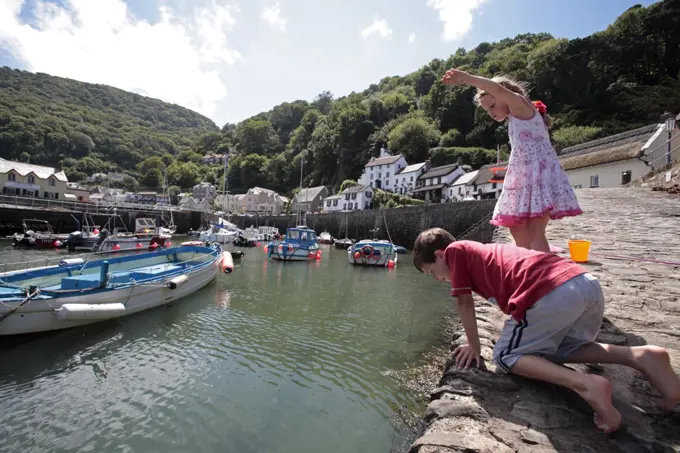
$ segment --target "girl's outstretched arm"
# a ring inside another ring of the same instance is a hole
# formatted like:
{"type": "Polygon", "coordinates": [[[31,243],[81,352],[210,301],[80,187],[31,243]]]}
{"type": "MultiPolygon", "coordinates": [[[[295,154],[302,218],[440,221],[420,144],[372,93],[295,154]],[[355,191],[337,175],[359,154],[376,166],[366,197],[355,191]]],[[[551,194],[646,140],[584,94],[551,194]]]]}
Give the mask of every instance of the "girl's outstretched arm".
{"type": "Polygon", "coordinates": [[[528,118],[535,114],[535,110],[525,97],[511,91],[499,84],[487,78],[472,75],[468,73],[454,69],[451,69],[446,72],[441,81],[446,84],[467,85],[471,85],[485,92],[499,100],[508,104],[512,115],[521,118],[528,118]]]}

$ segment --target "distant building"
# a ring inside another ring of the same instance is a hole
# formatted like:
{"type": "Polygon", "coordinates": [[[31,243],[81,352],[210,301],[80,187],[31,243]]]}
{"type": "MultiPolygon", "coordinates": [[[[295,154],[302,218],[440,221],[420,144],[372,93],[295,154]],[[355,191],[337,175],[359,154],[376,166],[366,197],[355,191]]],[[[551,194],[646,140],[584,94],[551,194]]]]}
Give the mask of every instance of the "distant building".
{"type": "Polygon", "coordinates": [[[325,186],[317,186],[319,187],[305,188],[298,192],[293,199],[292,204],[292,211],[297,212],[299,211],[304,213],[311,212],[317,212],[321,210],[322,206],[322,202],[329,194],[325,186]]]}
{"type": "Polygon", "coordinates": [[[90,202],[90,192],[88,188],[81,186],[77,183],[67,182],[66,195],[72,195],[75,201],[84,202],[90,202]]]}
{"type": "Polygon", "coordinates": [[[416,183],[416,187],[412,192],[414,196],[429,202],[438,203],[447,202],[448,188],[454,181],[466,172],[456,163],[430,169],[419,176],[416,183]]]}
{"type": "Polygon", "coordinates": [[[166,194],[161,194],[154,192],[139,192],[135,193],[127,194],[125,202],[139,204],[152,205],[161,204],[170,205],[170,196],[166,194]]]}
{"type": "Polygon", "coordinates": [[[206,182],[202,182],[192,187],[194,188],[192,189],[193,193],[193,197],[196,198],[201,199],[205,198],[211,201],[214,200],[217,194],[217,190],[215,186],[206,182]]]}
{"type": "Polygon", "coordinates": [[[401,154],[394,156],[390,154],[389,150],[382,147],[380,157],[376,158],[371,158],[365,166],[364,171],[358,182],[360,185],[367,185],[379,189],[395,192],[397,185],[397,173],[408,165],[406,160],[401,154]]]}
{"type": "Polygon", "coordinates": [[[215,203],[219,208],[221,210],[227,213],[235,213],[240,211],[240,200],[238,195],[228,194],[225,195],[221,194],[215,197],[215,203]]]}
{"type": "Polygon", "coordinates": [[[373,205],[374,189],[369,185],[356,185],[358,186],[353,186],[346,189],[341,193],[342,197],[342,210],[359,210],[372,209],[373,205]]]}
{"type": "MultiPolygon", "coordinates": [[[[559,159],[568,176],[570,184],[575,188],[588,187],[616,187],[626,184],[666,165],[667,161],[668,135],[665,124],[654,124],[563,149],[559,155],[559,159]]],[[[680,159],[680,133],[675,129],[671,143],[671,160],[680,159]]]]}
{"type": "Polygon", "coordinates": [[[203,156],[202,161],[203,164],[224,164],[224,160],[226,159],[228,155],[226,154],[207,154],[203,156]]]}
{"type": "MultiPolygon", "coordinates": [[[[471,190],[472,197],[479,200],[484,199],[495,199],[499,197],[503,189],[503,182],[491,182],[494,178],[494,174],[491,169],[495,167],[502,167],[507,166],[507,163],[502,163],[500,164],[489,164],[482,167],[478,170],[476,176],[471,181],[465,184],[468,188],[472,185],[471,190]]],[[[465,174],[461,179],[466,176],[465,174]]]]}
{"type": "Polygon", "coordinates": [[[423,162],[407,166],[397,171],[395,181],[394,192],[403,195],[411,195],[413,190],[415,189],[416,183],[419,176],[430,168],[429,162],[423,162]]]}
{"type": "Polygon", "coordinates": [[[323,201],[323,208],[324,212],[335,212],[343,210],[341,199],[344,197],[340,194],[326,197],[323,201]]]}
{"type": "Polygon", "coordinates": [[[10,161],[0,158],[0,186],[2,189],[2,195],[33,197],[47,199],[63,200],[66,192],[68,179],[63,171],[56,171],[55,168],[10,161]]]}
{"type": "Polygon", "coordinates": [[[452,183],[448,189],[448,193],[447,200],[451,202],[457,201],[461,201],[467,198],[473,198],[474,189],[473,186],[473,182],[479,171],[475,170],[461,176],[452,183]]]}
{"type": "Polygon", "coordinates": [[[271,190],[258,187],[255,187],[248,190],[249,191],[239,199],[242,212],[255,215],[279,215],[283,210],[284,204],[277,193],[271,190]]]}

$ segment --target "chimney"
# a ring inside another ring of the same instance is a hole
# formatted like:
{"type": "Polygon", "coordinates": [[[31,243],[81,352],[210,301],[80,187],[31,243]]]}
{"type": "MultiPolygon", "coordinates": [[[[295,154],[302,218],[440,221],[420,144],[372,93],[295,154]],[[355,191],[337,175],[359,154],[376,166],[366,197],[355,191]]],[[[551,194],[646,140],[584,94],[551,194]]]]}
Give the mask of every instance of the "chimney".
{"type": "Polygon", "coordinates": [[[428,158],[425,162],[425,166],[424,171],[428,171],[431,167],[431,160],[429,159],[428,158]]]}
{"type": "Polygon", "coordinates": [[[463,164],[462,160],[462,156],[459,155],[457,159],[457,162],[458,166],[462,166],[463,164]]]}

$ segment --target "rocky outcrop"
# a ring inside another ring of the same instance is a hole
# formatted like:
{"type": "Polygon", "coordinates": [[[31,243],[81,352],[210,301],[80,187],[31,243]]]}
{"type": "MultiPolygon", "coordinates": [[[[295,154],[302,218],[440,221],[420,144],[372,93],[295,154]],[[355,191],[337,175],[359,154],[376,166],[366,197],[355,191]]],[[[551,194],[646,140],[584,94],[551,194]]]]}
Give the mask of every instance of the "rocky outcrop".
{"type": "MultiPolygon", "coordinates": [[[[662,414],[658,392],[636,371],[615,365],[569,366],[586,372],[602,374],[612,382],[614,389],[614,403],[623,416],[623,425],[617,433],[605,435],[594,427],[592,409],[575,394],[556,386],[499,373],[491,363],[492,348],[505,316],[485,301],[478,301],[478,321],[486,369],[459,370],[451,359],[445,363],[442,378],[430,394],[431,401],[424,415],[425,429],[409,450],[414,453],[451,452],[481,453],[526,452],[537,453],[680,452],[680,408],[669,414],[662,414]]],[[[601,280],[607,299],[605,316],[598,342],[627,345],[656,344],[667,348],[676,372],[680,372],[680,265],[674,267],[673,260],[680,261],[680,199],[664,194],[642,189],[579,190],[577,194],[585,212],[582,216],[553,222],[547,234],[552,244],[565,247],[568,239],[590,239],[592,243],[591,261],[584,266],[601,280]]],[[[466,340],[461,326],[455,326],[451,340],[451,350],[466,340]]],[[[503,229],[497,240],[508,240],[503,229]]]]}

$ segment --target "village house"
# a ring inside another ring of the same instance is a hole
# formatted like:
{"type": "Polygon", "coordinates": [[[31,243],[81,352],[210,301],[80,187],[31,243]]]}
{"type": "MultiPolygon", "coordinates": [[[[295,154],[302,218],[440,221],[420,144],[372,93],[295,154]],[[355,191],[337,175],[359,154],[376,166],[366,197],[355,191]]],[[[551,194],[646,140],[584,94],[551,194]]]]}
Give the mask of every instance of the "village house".
{"type": "Polygon", "coordinates": [[[271,190],[258,187],[255,187],[248,190],[249,191],[240,198],[240,208],[242,212],[255,215],[279,215],[283,210],[284,204],[277,193],[271,190]]]}
{"type": "Polygon", "coordinates": [[[68,182],[67,187],[65,195],[67,199],[72,199],[73,201],[86,202],[90,202],[90,191],[88,188],[81,186],[77,183],[68,182]]]}
{"type": "Polygon", "coordinates": [[[396,178],[395,193],[402,195],[411,195],[415,187],[418,177],[430,168],[429,161],[406,166],[396,172],[396,178]]]}
{"type": "Polygon", "coordinates": [[[240,211],[240,200],[237,195],[229,194],[220,194],[215,197],[215,203],[223,212],[230,213],[235,213],[240,211]]]}
{"type": "Polygon", "coordinates": [[[214,200],[217,194],[217,190],[215,186],[206,182],[202,182],[192,187],[192,194],[194,198],[201,199],[205,198],[211,201],[214,200]]]}
{"type": "Polygon", "coordinates": [[[663,167],[667,164],[669,144],[671,151],[671,160],[680,159],[680,135],[676,129],[672,130],[672,141],[668,143],[668,130],[665,124],[653,124],[563,149],[559,155],[559,159],[568,176],[570,184],[576,188],[586,188],[597,187],[604,188],[621,186],[663,167]]]}
{"type": "Polygon", "coordinates": [[[227,157],[227,154],[207,154],[202,157],[202,163],[205,164],[223,164],[227,157]]]}
{"type": "Polygon", "coordinates": [[[125,202],[129,203],[149,205],[163,204],[170,205],[170,196],[166,194],[162,194],[151,191],[147,191],[145,192],[139,192],[135,193],[127,194],[125,202]]]}
{"type": "Polygon", "coordinates": [[[68,179],[63,171],[58,171],[54,168],[11,161],[0,158],[0,186],[2,189],[2,195],[6,195],[59,200],[65,199],[64,195],[66,192],[68,179]]]}
{"type": "Polygon", "coordinates": [[[341,201],[343,197],[341,194],[329,196],[324,199],[324,212],[337,212],[343,210],[341,201]]]}
{"type": "Polygon", "coordinates": [[[356,185],[358,186],[353,186],[346,189],[341,193],[342,198],[340,201],[342,204],[342,210],[352,211],[353,210],[359,210],[372,209],[373,207],[374,189],[369,185],[356,185]]]}
{"type": "Polygon", "coordinates": [[[305,188],[299,191],[294,197],[292,201],[292,211],[297,212],[299,211],[304,213],[313,212],[317,212],[321,210],[323,206],[323,200],[330,194],[325,186],[317,186],[319,187],[305,188]]]}
{"type": "Polygon", "coordinates": [[[498,167],[503,167],[507,166],[507,163],[502,163],[498,164],[489,164],[482,167],[478,170],[475,178],[466,184],[468,188],[471,186],[471,196],[478,200],[487,199],[495,199],[499,197],[503,189],[503,183],[494,178],[494,173],[491,169],[498,167]]]}
{"type": "Polygon", "coordinates": [[[367,185],[377,189],[380,189],[392,192],[396,192],[397,182],[397,173],[408,165],[407,161],[401,154],[394,156],[386,149],[382,147],[379,158],[372,157],[365,166],[363,173],[358,182],[361,185],[367,185]]]}
{"type": "Polygon", "coordinates": [[[448,189],[448,194],[447,198],[449,202],[464,201],[462,200],[472,198],[474,187],[473,182],[480,170],[474,170],[463,175],[454,181],[448,189]]]}
{"type": "Polygon", "coordinates": [[[457,163],[455,163],[430,169],[419,176],[416,182],[416,187],[412,192],[415,197],[433,203],[441,203],[447,201],[448,192],[448,188],[454,181],[465,173],[464,169],[457,163]]]}

